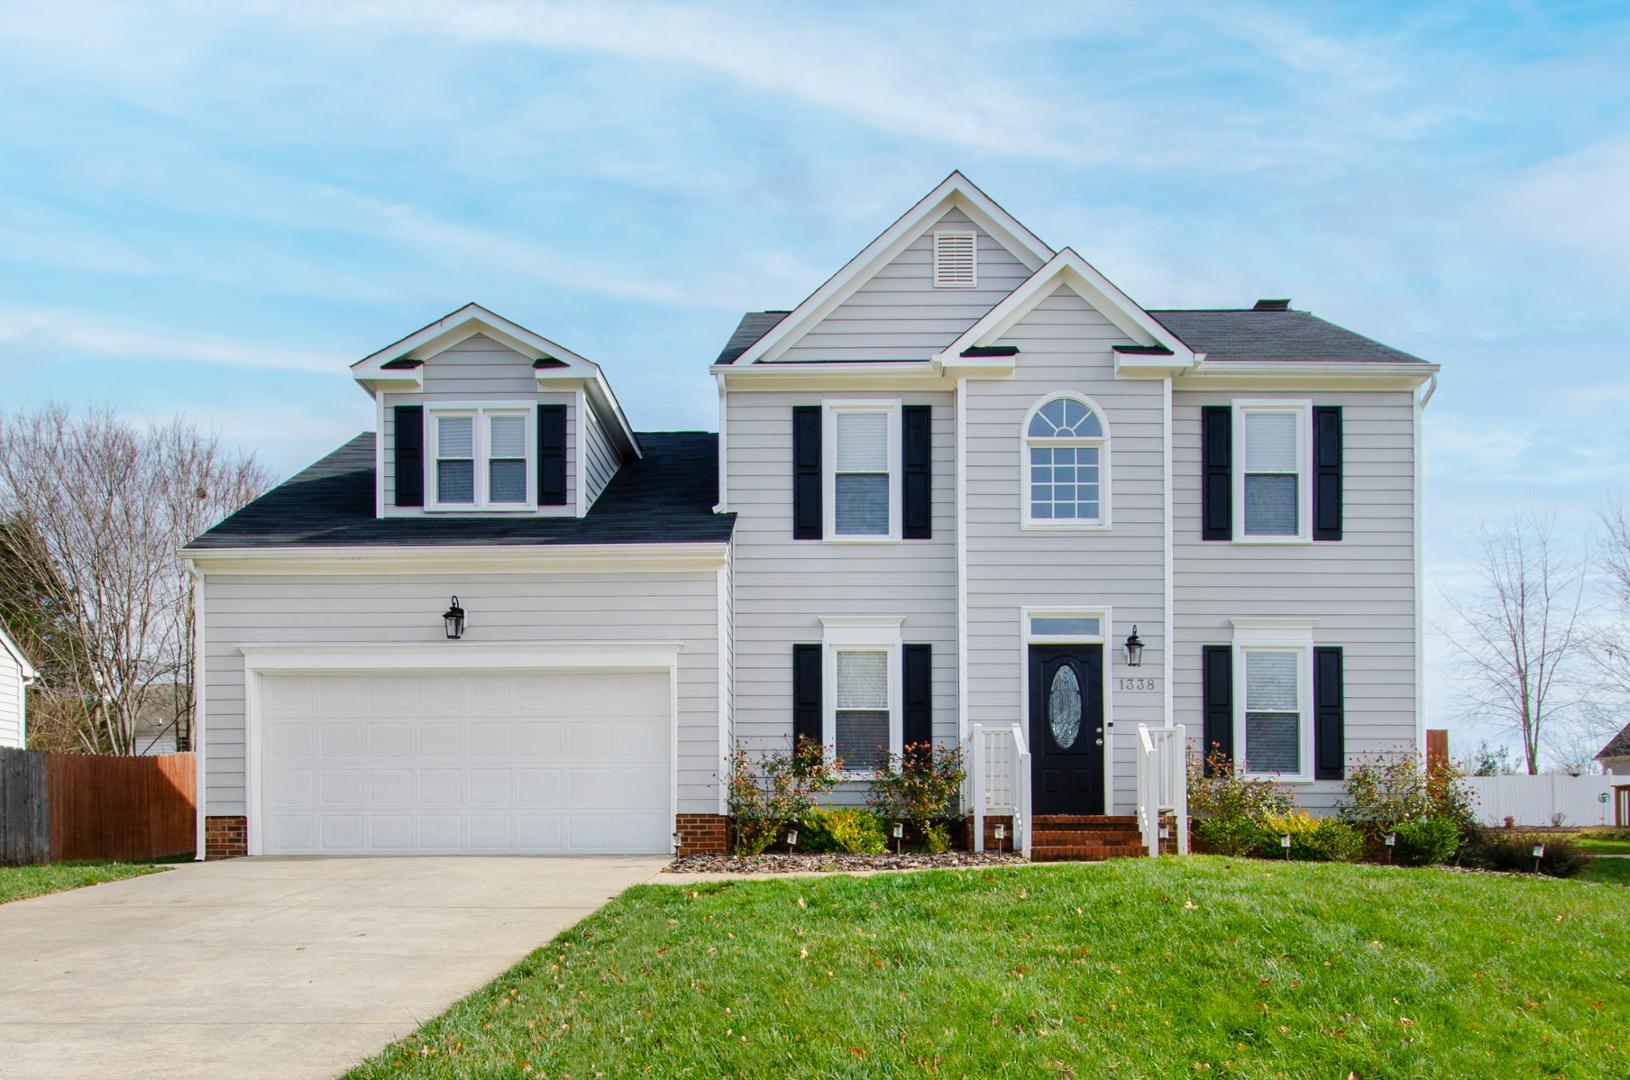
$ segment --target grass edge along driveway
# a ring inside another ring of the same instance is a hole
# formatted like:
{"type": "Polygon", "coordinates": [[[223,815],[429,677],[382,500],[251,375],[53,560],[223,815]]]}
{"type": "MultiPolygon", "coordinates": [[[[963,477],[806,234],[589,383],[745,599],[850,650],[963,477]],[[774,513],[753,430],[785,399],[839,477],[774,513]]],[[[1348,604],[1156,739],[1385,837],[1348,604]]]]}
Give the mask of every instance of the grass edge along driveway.
{"type": "Polygon", "coordinates": [[[19,866],[0,866],[0,904],[63,891],[159,872],[167,867],[150,863],[98,860],[19,866]]]}
{"type": "Polygon", "coordinates": [[[634,888],[417,1032],[355,1069],[351,1077],[565,1076],[1175,1076],[1630,1075],[1630,891],[1607,885],[1386,867],[1300,864],[1195,857],[1026,868],[634,888]]]}

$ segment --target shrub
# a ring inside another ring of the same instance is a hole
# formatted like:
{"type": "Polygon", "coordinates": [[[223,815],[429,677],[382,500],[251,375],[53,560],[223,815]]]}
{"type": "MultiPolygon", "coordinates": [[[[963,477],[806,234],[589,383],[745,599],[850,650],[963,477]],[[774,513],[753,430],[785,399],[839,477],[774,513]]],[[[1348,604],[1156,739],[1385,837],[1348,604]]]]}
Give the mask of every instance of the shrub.
{"type": "Polygon", "coordinates": [[[1476,865],[1487,869],[1511,872],[1533,873],[1536,865],[1531,849],[1536,842],[1544,844],[1544,854],[1539,861],[1539,873],[1556,877],[1572,877],[1583,871],[1590,861],[1588,856],[1574,845],[1571,838],[1541,835],[1529,833],[1488,830],[1482,833],[1469,852],[1469,860],[1476,865]]]}
{"type": "Polygon", "coordinates": [[[1197,819],[1195,826],[1196,839],[1201,850],[1207,853],[1231,856],[1241,856],[1255,853],[1262,844],[1264,833],[1261,826],[1245,817],[1197,819]]]}
{"type": "Polygon", "coordinates": [[[735,848],[738,854],[760,854],[775,843],[784,825],[801,822],[814,807],[816,795],[831,789],[837,781],[842,762],[827,756],[824,746],[806,737],[799,739],[790,753],[765,753],[756,759],[739,743],[731,755],[727,791],[728,808],[735,826],[735,848]]]}
{"type": "Polygon", "coordinates": [[[1447,863],[1453,860],[1463,840],[1459,825],[1451,819],[1440,817],[1423,817],[1400,823],[1393,828],[1396,840],[1393,850],[1393,859],[1402,865],[1417,866],[1447,863]]]}
{"type": "Polygon", "coordinates": [[[1450,822],[1457,835],[1457,843],[1470,840],[1479,833],[1471,791],[1464,782],[1464,772],[1451,763],[1435,764],[1427,770],[1414,750],[1404,750],[1362,759],[1351,769],[1346,780],[1346,798],[1340,816],[1376,843],[1387,832],[1400,832],[1399,843],[1403,843],[1401,830],[1406,823],[1429,819],[1450,822]]]}
{"type": "Polygon", "coordinates": [[[1291,841],[1289,856],[1292,860],[1327,862],[1331,861],[1350,862],[1360,860],[1363,852],[1363,837],[1353,826],[1334,818],[1315,818],[1303,811],[1284,815],[1270,815],[1261,823],[1256,854],[1264,858],[1285,858],[1282,837],[1289,834],[1291,841]]]}
{"type": "Polygon", "coordinates": [[[1230,758],[1219,751],[1214,751],[1203,760],[1190,756],[1188,763],[1188,802],[1190,816],[1196,819],[1264,821],[1269,815],[1282,815],[1290,812],[1293,804],[1290,795],[1278,784],[1268,779],[1248,779],[1237,773],[1230,758]]]}
{"type": "Polygon", "coordinates": [[[930,852],[939,853],[949,850],[951,843],[951,824],[956,820],[962,784],[967,776],[961,747],[946,747],[928,743],[906,745],[903,755],[892,755],[871,785],[870,804],[881,822],[901,821],[914,826],[930,852]]]}
{"type": "Polygon", "coordinates": [[[807,811],[803,818],[804,833],[800,839],[800,849],[815,852],[834,852],[852,854],[884,854],[887,849],[887,839],[884,827],[875,814],[863,808],[818,808],[807,811]]]}

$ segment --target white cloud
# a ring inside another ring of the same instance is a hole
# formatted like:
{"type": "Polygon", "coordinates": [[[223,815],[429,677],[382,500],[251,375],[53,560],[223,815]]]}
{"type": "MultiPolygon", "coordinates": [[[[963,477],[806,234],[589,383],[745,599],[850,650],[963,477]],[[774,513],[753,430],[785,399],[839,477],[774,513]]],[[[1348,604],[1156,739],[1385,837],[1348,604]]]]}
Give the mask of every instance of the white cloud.
{"type": "Polygon", "coordinates": [[[349,360],[336,354],[166,330],[156,330],[112,322],[98,316],[58,310],[0,310],[0,343],[37,354],[66,350],[130,360],[150,360],[330,373],[344,370],[349,360]]]}

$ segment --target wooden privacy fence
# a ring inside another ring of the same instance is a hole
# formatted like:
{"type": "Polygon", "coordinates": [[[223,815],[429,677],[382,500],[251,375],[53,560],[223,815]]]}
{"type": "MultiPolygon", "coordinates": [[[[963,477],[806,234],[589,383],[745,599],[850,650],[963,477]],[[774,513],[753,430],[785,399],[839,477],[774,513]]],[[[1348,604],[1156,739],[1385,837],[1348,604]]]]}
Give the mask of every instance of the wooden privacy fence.
{"type": "Polygon", "coordinates": [[[0,863],[15,864],[84,859],[132,860],[192,853],[195,847],[195,764],[193,753],[138,757],[63,754],[0,748],[0,863]]]}

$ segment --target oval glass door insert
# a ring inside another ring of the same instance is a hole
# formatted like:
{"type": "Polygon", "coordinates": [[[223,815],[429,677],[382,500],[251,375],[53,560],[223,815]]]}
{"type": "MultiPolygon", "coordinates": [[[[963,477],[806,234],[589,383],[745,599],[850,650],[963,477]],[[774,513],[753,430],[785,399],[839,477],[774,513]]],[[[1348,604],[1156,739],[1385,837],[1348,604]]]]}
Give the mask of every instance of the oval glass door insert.
{"type": "Polygon", "coordinates": [[[1081,711],[1081,692],[1079,682],[1071,666],[1066,664],[1059,667],[1055,673],[1049,692],[1048,709],[1049,724],[1053,738],[1061,749],[1069,749],[1075,742],[1080,731],[1081,711]]]}

